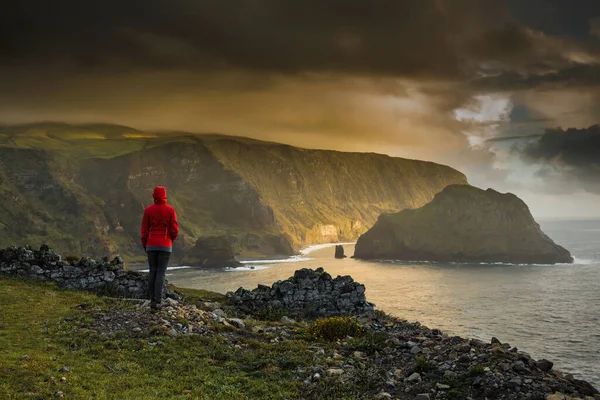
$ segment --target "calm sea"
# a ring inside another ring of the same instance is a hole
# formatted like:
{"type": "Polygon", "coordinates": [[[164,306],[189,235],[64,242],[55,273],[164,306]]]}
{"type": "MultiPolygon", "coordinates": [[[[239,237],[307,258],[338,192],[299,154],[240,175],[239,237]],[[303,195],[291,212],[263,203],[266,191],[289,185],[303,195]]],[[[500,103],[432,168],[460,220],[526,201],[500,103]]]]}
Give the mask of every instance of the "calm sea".
{"type": "MultiPolygon", "coordinates": [[[[284,260],[260,261],[249,263],[241,269],[209,271],[182,267],[170,269],[168,280],[178,286],[205,289],[224,293],[241,287],[254,288],[260,283],[268,285],[291,276],[296,269],[322,267],[332,275],[350,275],[356,280],[366,285],[366,297],[380,309],[410,321],[419,321],[432,328],[438,328],[448,333],[489,341],[493,335],[537,358],[546,358],[555,362],[555,367],[600,386],[600,220],[539,221],[543,229],[551,238],[571,251],[577,262],[571,265],[520,265],[442,264],[356,261],[350,258],[339,260],[333,258],[334,248],[315,246],[308,249],[300,256],[284,260]]],[[[353,255],[353,245],[344,245],[347,255],[353,255]]]]}

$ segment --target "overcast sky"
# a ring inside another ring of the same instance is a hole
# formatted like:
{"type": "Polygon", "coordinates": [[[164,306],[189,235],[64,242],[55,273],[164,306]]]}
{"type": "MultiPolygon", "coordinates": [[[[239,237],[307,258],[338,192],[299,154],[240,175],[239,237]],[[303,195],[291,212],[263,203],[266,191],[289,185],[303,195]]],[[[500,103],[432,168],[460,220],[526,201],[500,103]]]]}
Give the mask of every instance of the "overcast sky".
{"type": "Polygon", "coordinates": [[[0,17],[0,123],[47,121],[119,123],[141,129],[224,133],[288,143],[299,146],[350,151],[372,151],[448,164],[466,173],[472,184],[516,193],[524,199],[537,217],[600,216],[600,130],[592,125],[600,123],[600,0],[284,0],[173,0],[169,1],[63,0],[59,2],[21,0],[4,7],[0,17]]]}

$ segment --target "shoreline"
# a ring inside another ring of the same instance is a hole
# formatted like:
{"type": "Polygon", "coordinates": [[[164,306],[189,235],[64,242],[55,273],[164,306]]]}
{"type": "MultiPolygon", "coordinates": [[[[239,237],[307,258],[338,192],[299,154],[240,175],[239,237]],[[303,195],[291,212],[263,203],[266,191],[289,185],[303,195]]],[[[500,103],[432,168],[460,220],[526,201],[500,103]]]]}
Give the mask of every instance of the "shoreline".
{"type": "MultiPolygon", "coordinates": [[[[168,267],[167,271],[171,270],[188,269],[194,269],[212,271],[218,270],[231,271],[239,271],[254,270],[254,268],[246,267],[255,264],[268,264],[291,263],[311,260],[313,259],[305,256],[307,256],[315,251],[336,246],[337,245],[353,245],[357,242],[341,242],[337,243],[315,244],[306,246],[302,249],[297,254],[289,256],[287,255],[277,255],[262,257],[245,257],[235,258],[239,262],[244,266],[240,267],[230,267],[216,268],[212,267],[208,268],[189,265],[184,265],[178,264],[168,267]]],[[[149,272],[146,264],[136,264],[126,266],[137,271],[146,273],[149,272]]]]}

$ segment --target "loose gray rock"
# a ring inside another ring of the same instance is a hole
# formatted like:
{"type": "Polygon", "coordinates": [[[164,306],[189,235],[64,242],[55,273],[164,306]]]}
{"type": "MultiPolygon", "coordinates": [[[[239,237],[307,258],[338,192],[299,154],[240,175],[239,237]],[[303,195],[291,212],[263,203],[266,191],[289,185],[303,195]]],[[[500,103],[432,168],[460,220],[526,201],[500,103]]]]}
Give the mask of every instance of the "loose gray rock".
{"type": "Polygon", "coordinates": [[[343,369],[335,368],[331,368],[326,371],[326,372],[328,376],[340,376],[344,374],[344,370],[343,369]]]}
{"type": "Polygon", "coordinates": [[[519,360],[520,361],[515,362],[514,366],[513,364],[513,369],[518,372],[522,372],[526,370],[524,362],[519,360]]]}
{"type": "Polygon", "coordinates": [[[553,362],[549,361],[545,359],[540,359],[542,360],[538,360],[536,364],[537,368],[545,372],[548,372],[552,370],[553,366],[553,362]]]}
{"type": "Polygon", "coordinates": [[[239,329],[245,329],[245,325],[243,321],[241,319],[237,318],[230,318],[226,320],[232,325],[239,329]]]}
{"type": "Polygon", "coordinates": [[[408,382],[414,382],[422,380],[420,374],[415,372],[416,373],[411,374],[407,379],[408,382]]]}

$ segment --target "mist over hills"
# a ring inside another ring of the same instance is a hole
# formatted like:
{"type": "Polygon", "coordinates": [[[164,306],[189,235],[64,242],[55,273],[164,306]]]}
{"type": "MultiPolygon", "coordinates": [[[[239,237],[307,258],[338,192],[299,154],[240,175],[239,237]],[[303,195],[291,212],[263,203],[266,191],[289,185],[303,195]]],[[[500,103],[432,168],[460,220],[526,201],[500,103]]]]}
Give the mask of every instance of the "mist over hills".
{"type": "Polygon", "coordinates": [[[381,213],[423,206],[447,185],[468,183],[463,174],[449,167],[429,162],[395,158],[378,154],[354,153],[303,149],[281,144],[214,134],[200,135],[178,132],[145,132],[123,126],[104,124],[71,125],[60,123],[42,123],[14,126],[0,126],[0,206],[3,216],[0,226],[0,246],[47,243],[61,252],[99,256],[120,253],[132,261],[144,256],[139,244],[139,225],[143,208],[149,204],[153,187],[161,184],[168,188],[169,202],[177,209],[183,234],[174,251],[174,259],[179,259],[200,237],[210,235],[230,235],[238,253],[247,256],[289,254],[304,244],[356,239],[370,227],[381,213]]]}

